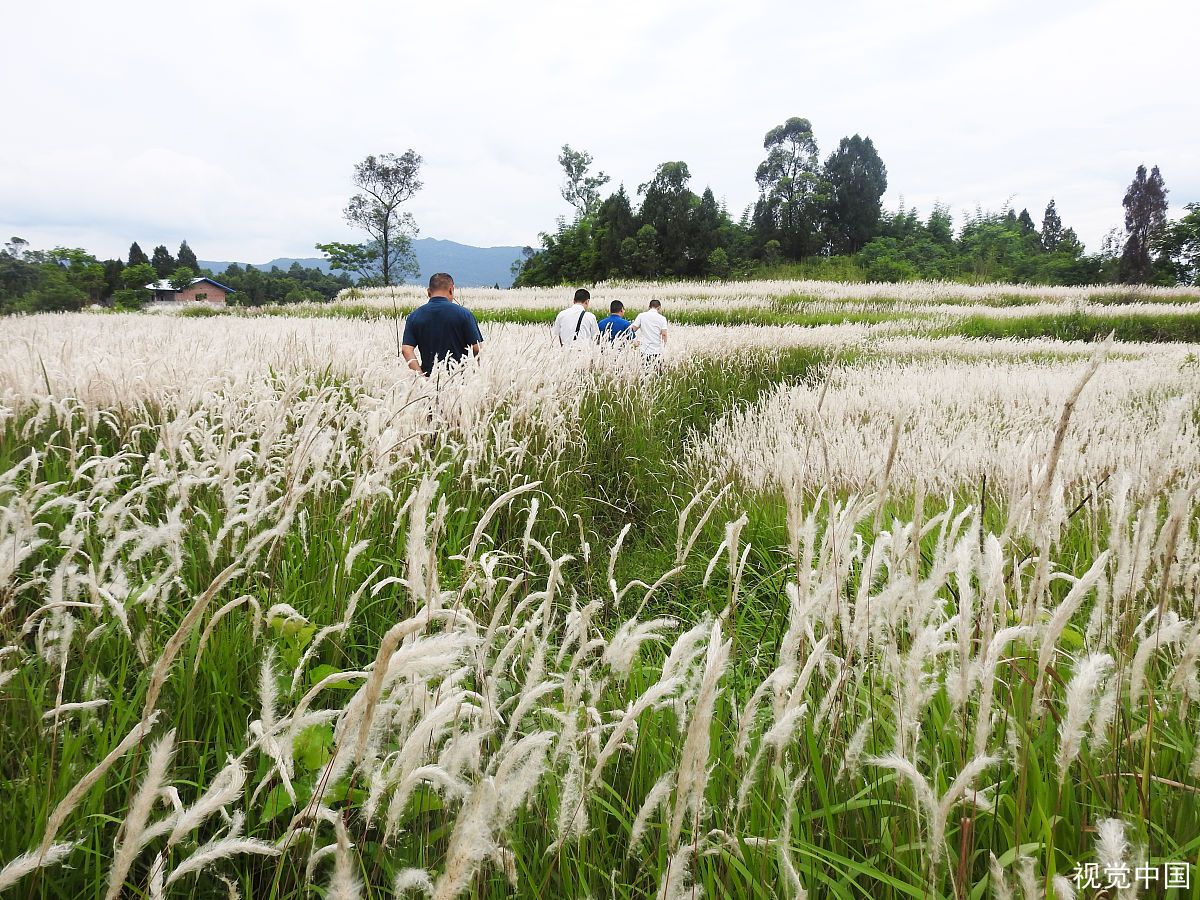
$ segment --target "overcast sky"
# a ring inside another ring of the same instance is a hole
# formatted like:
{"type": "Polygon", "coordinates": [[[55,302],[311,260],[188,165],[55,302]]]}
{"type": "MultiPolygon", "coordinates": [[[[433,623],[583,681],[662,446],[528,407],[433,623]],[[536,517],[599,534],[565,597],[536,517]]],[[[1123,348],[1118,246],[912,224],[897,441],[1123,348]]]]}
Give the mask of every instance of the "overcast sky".
{"type": "Polygon", "coordinates": [[[124,255],[131,241],[175,249],[184,237],[201,258],[260,262],[276,256],[313,256],[315,241],[355,239],[342,219],[353,164],[367,154],[416,150],[424,157],[424,189],[410,203],[422,235],[484,246],[530,244],[569,209],[560,196],[557,154],[563,143],[592,152],[599,167],[632,192],[665,160],[687,161],[697,193],[709,184],[735,217],[757,196],[753,177],[766,131],[793,115],[811,119],[823,159],[846,134],[870,135],[888,168],[887,206],[947,203],[958,223],[966,209],[1028,208],[1038,223],[1049,197],[1092,250],[1122,218],[1121,198],[1139,163],[1161,166],[1173,215],[1200,196],[1200,113],[1194,55],[1200,7],[1194,0],[1087,2],[1080,0],[982,0],[797,2],[793,0],[610,0],[591,2],[310,2],[68,2],[6,8],[0,65],[5,113],[0,145],[0,236],[19,235],[39,246],[81,245],[102,256],[124,255]]]}

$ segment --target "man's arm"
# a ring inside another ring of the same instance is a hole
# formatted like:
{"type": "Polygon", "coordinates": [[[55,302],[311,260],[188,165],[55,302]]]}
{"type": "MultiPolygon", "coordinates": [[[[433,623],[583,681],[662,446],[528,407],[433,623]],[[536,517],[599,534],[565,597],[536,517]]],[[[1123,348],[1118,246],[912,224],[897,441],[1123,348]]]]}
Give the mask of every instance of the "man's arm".
{"type": "Polygon", "coordinates": [[[416,351],[417,339],[413,316],[409,315],[405,320],[402,341],[401,353],[407,362],[408,369],[423,372],[416,351]]]}
{"type": "Polygon", "coordinates": [[[468,337],[468,345],[474,357],[478,357],[481,352],[481,345],[484,339],[478,323],[473,314],[468,312],[470,316],[471,332],[468,337]]]}
{"type": "Polygon", "coordinates": [[[661,332],[661,342],[664,347],[667,345],[668,334],[668,330],[664,327],[661,332]]]}
{"type": "Polygon", "coordinates": [[[415,347],[408,344],[403,344],[401,350],[402,354],[407,363],[409,369],[419,372],[422,371],[420,362],[417,356],[415,347]]]}

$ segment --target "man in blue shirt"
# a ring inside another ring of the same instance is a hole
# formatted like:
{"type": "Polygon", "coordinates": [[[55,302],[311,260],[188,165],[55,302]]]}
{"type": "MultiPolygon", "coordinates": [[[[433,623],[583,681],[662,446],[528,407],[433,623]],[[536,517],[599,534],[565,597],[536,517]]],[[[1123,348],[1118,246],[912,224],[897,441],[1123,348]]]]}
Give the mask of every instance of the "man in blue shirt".
{"type": "Polygon", "coordinates": [[[402,353],[410,369],[422,371],[426,378],[430,375],[435,364],[448,358],[458,362],[464,359],[469,349],[476,357],[480,354],[482,337],[477,321],[469,310],[454,302],[454,280],[448,273],[436,273],[429,279],[428,302],[415,310],[406,319],[402,342],[402,353]],[[416,358],[419,349],[420,361],[416,358]]]}
{"type": "Polygon", "coordinates": [[[632,324],[622,316],[624,309],[623,302],[614,299],[610,304],[610,315],[599,322],[598,327],[602,339],[606,338],[611,342],[615,343],[618,339],[627,340],[632,336],[632,332],[626,333],[632,328],[632,324]]]}

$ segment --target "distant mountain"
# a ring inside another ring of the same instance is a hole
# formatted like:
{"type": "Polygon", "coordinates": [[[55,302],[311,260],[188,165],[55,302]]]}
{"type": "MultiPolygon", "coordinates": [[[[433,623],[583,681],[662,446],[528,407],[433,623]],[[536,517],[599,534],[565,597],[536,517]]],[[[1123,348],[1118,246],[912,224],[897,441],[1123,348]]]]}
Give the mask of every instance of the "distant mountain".
{"type": "MultiPolygon", "coordinates": [[[[280,257],[261,264],[235,263],[245,268],[253,268],[268,271],[274,266],[286,271],[294,263],[299,263],[302,267],[318,269],[326,273],[330,272],[328,260],[321,258],[294,258],[280,257]]],[[[211,271],[218,275],[235,262],[231,261],[220,261],[198,260],[200,267],[211,271]]]]}
{"type": "MultiPolygon", "coordinates": [[[[426,282],[431,274],[441,271],[451,273],[458,285],[465,287],[493,286],[510,287],[512,280],[511,266],[521,255],[522,248],[514,246],[481,248],[452,241],[421,237],[413,242],[421,273],[414,283],[426,282]]],[[[325,258],[300,258],[280,257],[261,264],[238,264],[266,271],[275,266],[286,271],[294,263],[328,272],[329,264],[325,258]]],[[[219,275],[230,265],[229,261],[199,260],[200,266],[219,275]]]]}

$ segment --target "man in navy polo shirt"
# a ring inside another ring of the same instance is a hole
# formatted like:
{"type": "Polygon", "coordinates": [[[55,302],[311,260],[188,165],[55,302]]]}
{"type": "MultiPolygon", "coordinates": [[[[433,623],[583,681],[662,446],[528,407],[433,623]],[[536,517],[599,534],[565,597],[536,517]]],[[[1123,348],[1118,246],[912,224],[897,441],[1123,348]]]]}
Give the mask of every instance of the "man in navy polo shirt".
{"type": "Polygon", "coordinates": [[[626,340],[633,335],[626,333],[633,325],[623,317],[624,305],[620,300],[613,300],[610,304],[610,315],[600,321],[598,327],[601,338],[606,338],[611,342],[616,343],[619,339],[626,340]]]}
{"type": "Polygon", "coordinates": [[[415,310],[406,319],[402,342],[402,353],[410,369],[418,369],[428,377],[436,363],[446,359],[461,361],[469,349],[476,357],[480,354],[483,338],[475,318],[469,310],[454,302],[454,280],[448,273],[436,273],[429,279],[428,302],[415,310]],[[420,361],[416,358],[419,349],[420,361]]]}

